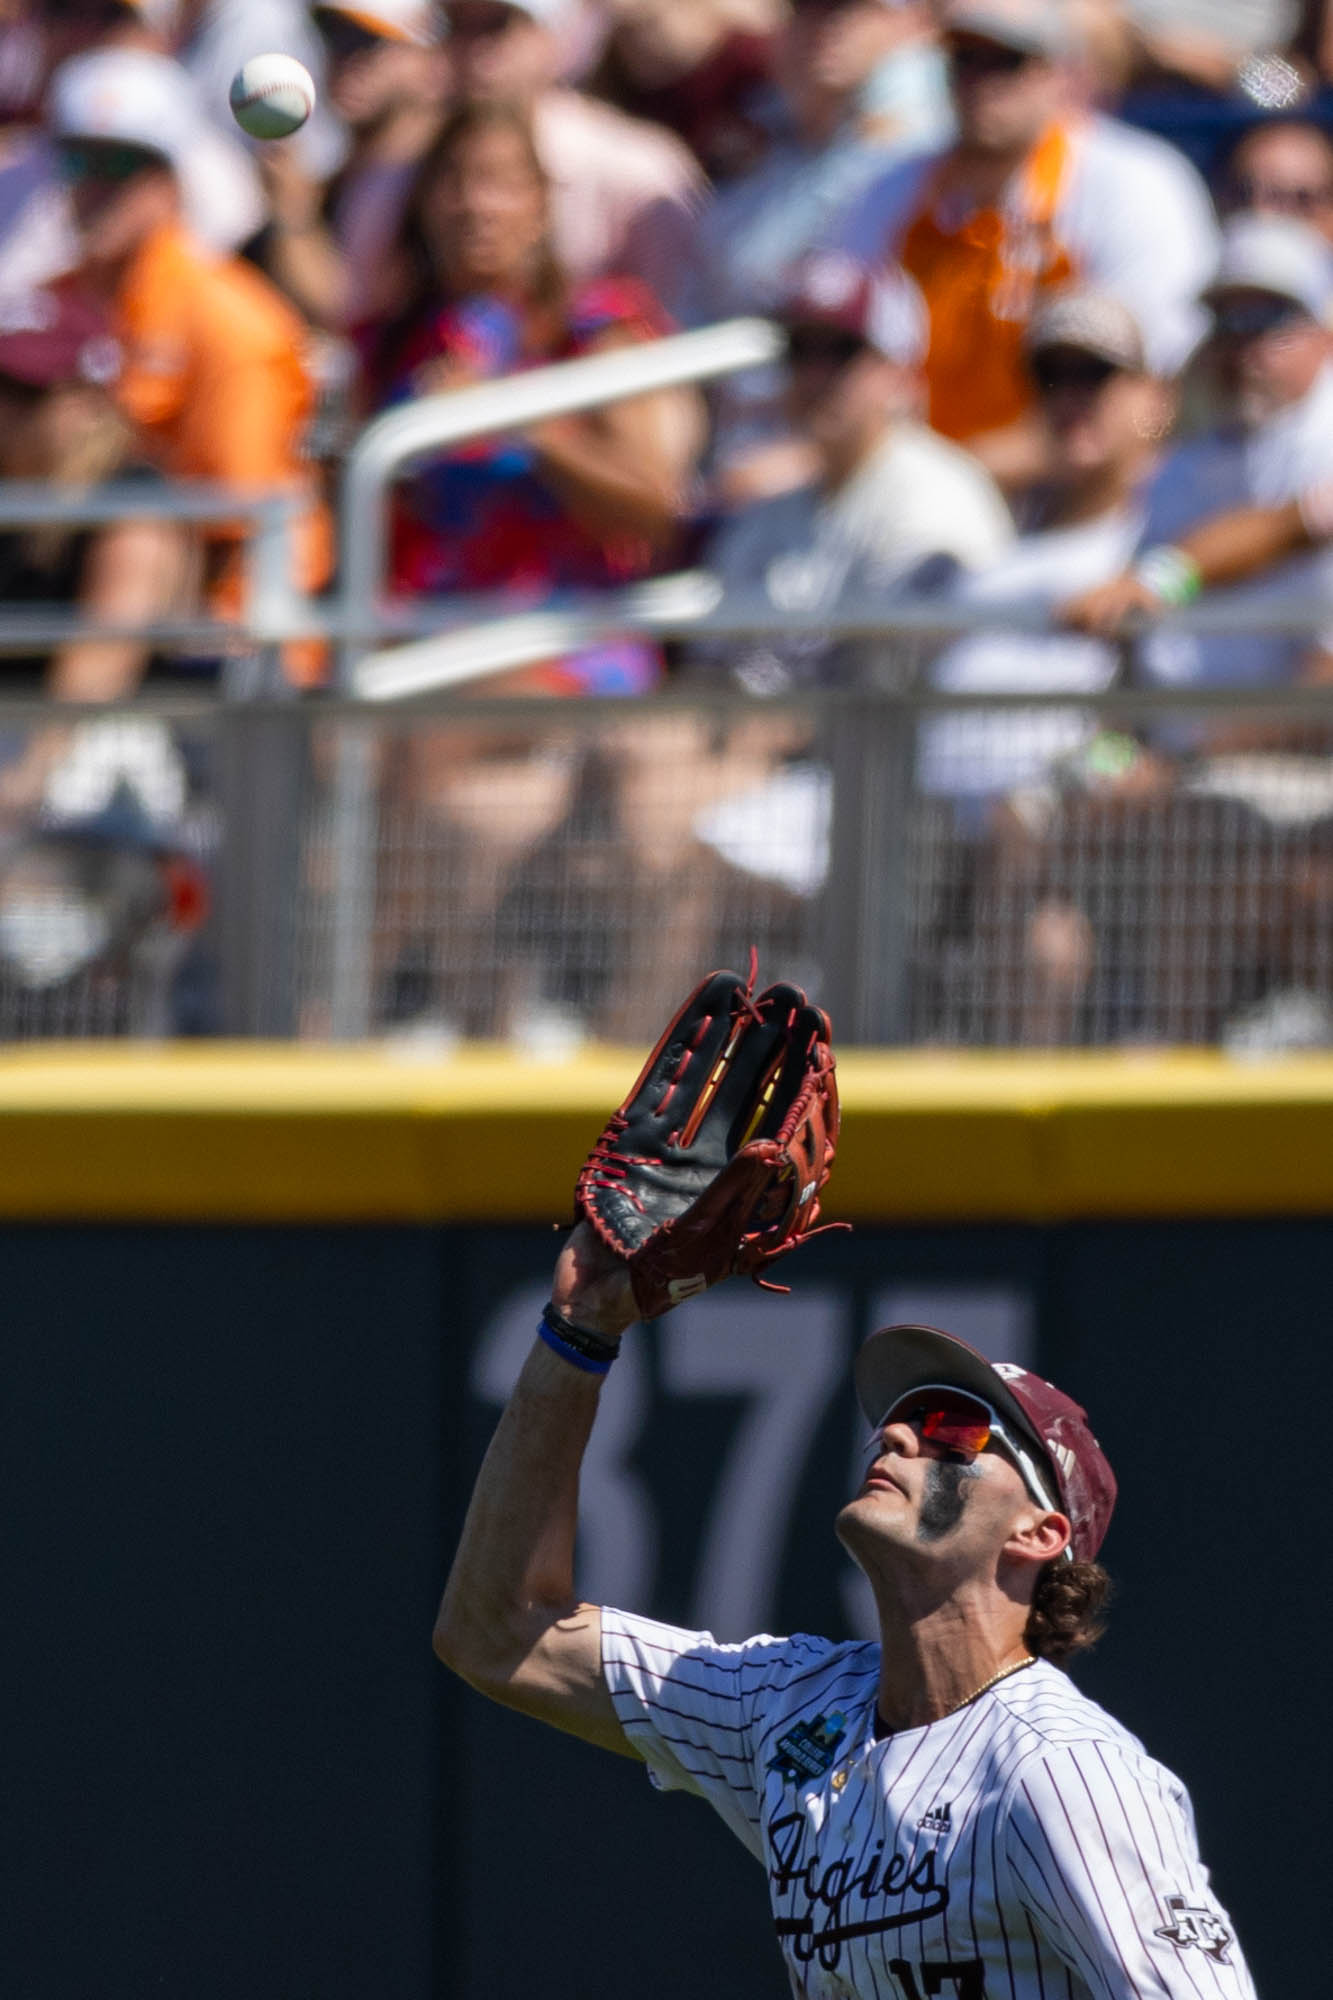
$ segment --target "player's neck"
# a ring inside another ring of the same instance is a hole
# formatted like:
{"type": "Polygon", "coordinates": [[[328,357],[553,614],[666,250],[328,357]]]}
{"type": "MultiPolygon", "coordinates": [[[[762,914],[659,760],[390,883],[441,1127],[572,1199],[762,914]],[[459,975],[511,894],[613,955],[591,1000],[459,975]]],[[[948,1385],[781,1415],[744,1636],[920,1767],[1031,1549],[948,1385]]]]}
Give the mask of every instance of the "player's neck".
{"type": "Polygon", "coordinates": [[[881,1669],[877,1700],[879,1728],[885,1733],[922,1726],[937,1721],[970,1703],[1000,1677],[1026,1663],[1030,1656],[1023,1640],[1023,1625],[1010,1601],[998,1606],[977,1598],[961,1602],[952,1598],[932,1610],[904,1617],[901,1612],[887,1616],[881,1606],[881,1669]]]}

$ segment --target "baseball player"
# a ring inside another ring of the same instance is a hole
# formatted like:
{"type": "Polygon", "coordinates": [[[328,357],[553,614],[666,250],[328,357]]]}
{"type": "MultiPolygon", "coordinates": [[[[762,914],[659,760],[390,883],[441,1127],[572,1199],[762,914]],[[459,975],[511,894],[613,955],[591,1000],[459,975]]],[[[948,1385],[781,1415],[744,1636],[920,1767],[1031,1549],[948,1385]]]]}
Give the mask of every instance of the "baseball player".
{"type": "Polygon", "coordinates": [[[815,1999],[966,2000],[1255,2000],[1233,1925],[1208,1886],[1184,1786],[1108,1714],[1073,1688],[1060,1664],[1095,1637],[1107,1578],[1095,1560],[1114,1505],[1115,1479],[1080,1407],[1033,1373],[988,1361],[950,1334],[914,1325],[874,1333],[856,1359],[856,1391],[871,1428],[863,1481],[837,1518],[836,1533],[872,1584],[881,1629],[876,1643],[761,1637],[736,1645],[579,1600],[573,1572],[579,1470],[603,1379],[631,1323],[735,1269],[757,1275],[814,1227],[839,1123],[826,1020],[797,993],[718,973],[690,997],[585,1165],[576,1199],[582,1218],[558,1259],[552,1301],[481,1470],[435,1632],[439,1657],[486,1695],[608,1749],[644,1760],[656,1785],[705,1797],[766,1870],[776,1933],[794,1993],[815,1999]]]}

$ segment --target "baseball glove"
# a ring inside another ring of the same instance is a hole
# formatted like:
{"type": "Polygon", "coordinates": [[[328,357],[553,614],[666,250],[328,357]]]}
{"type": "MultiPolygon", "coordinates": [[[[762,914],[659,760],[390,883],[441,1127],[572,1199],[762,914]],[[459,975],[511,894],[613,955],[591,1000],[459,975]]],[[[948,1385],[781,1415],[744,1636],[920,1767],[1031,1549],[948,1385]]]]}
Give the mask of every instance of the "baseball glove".
{"type": "Polygon", "coordinates": [[[659,1315],[734,1273],[768,1284],[762,1272],[814,1232],[838,1137],[839,1111],[828,1017],[792,985],[773,985],[753,998],[754,967],[748,980],[729,970],[714,972],[696,988],[667,1027],[628,1097],[606,1125],[578,1179],[575,1206],[607,1247],[627,1264],[637,1305],[644,1318],[659,1315]]]}

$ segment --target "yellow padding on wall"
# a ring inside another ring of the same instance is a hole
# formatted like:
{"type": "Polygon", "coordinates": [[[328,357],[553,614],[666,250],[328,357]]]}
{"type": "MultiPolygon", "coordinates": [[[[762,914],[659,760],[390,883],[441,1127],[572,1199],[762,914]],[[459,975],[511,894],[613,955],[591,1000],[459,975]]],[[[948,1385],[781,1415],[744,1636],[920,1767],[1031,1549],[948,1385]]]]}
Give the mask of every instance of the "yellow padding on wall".
{"type": "MultiPolygon", "coordinates": [[[[0,1051],[0,1215],[12,1219],[111,1219],[286,1222],[559,1221],[568,1217],[573,1176],[605,1117],[634,1080],[643,1052],[603,1049],[564,1063],[538,1063],[496,1047],[473,1048],[439,1062],[392,1050],[226,1044],[205,1046],[51,1045],[0,1051]]],[[[866,1222],[1333,1213],[1333,1059],[1304,1058],[1249,1065],[1208,1053],[1026,1057],[848,1052],[839,1059],[844,1135],[825,1212],[866,1222]]]]}

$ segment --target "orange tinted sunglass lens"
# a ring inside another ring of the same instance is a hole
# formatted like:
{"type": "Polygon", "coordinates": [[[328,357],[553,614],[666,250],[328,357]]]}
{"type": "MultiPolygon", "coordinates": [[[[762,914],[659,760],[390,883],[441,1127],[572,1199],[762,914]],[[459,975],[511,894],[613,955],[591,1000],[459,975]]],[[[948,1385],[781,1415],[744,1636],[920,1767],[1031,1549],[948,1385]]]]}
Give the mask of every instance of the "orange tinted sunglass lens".
{"type": "Polygon", "coordinates": [[[984,1411],[973,1411],[962,1408],[939,1406],[925,1411],[918,1420],[921,1437],[945,1449],[976,1456],[984,1450],[991,1436],[990,1422],[984,1411]]]}

